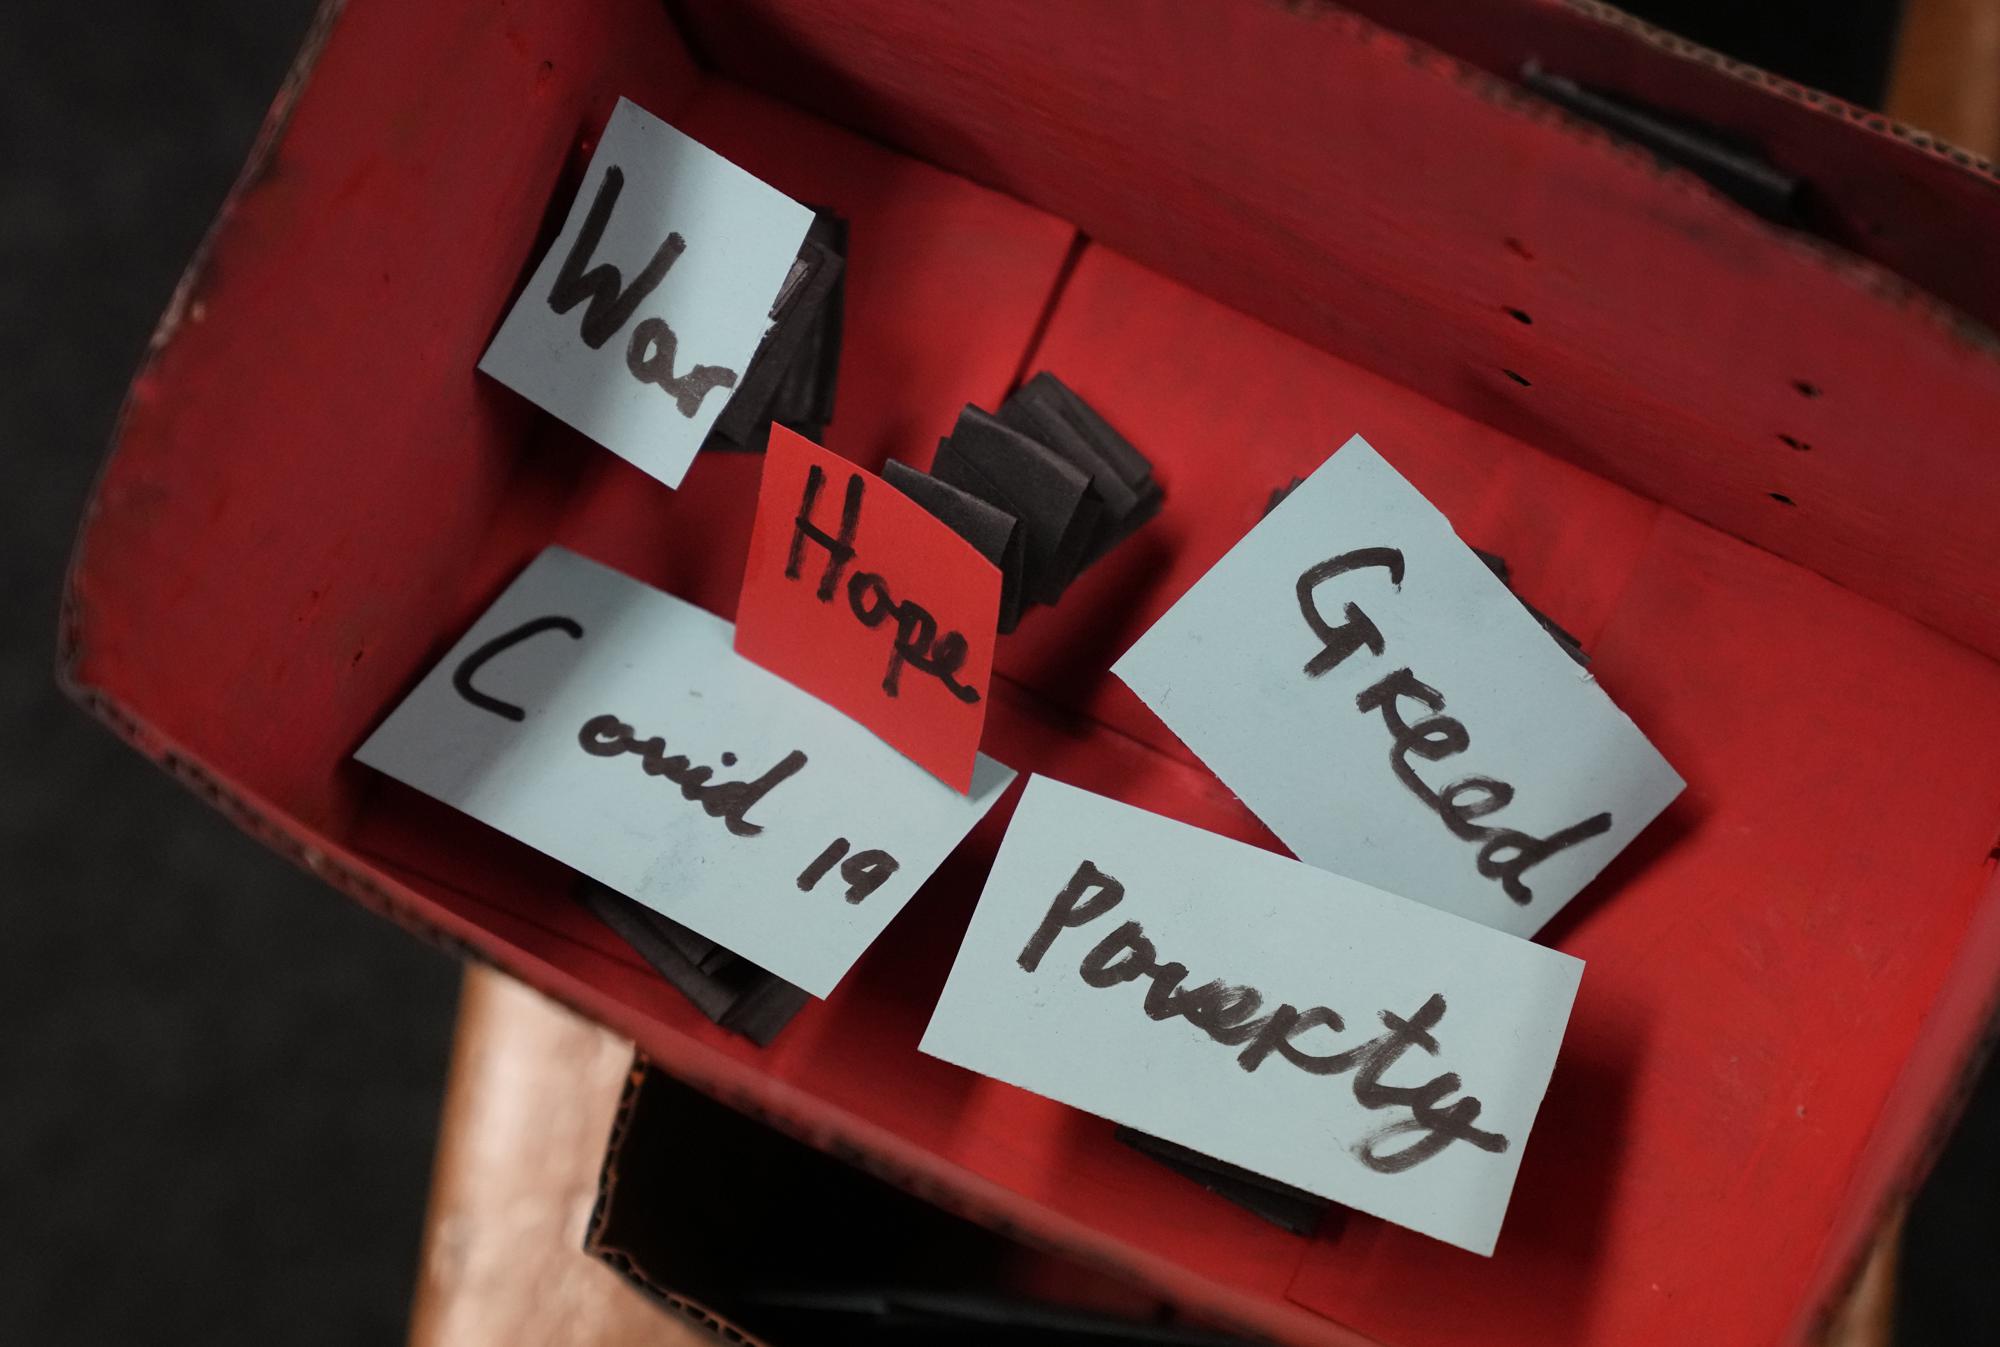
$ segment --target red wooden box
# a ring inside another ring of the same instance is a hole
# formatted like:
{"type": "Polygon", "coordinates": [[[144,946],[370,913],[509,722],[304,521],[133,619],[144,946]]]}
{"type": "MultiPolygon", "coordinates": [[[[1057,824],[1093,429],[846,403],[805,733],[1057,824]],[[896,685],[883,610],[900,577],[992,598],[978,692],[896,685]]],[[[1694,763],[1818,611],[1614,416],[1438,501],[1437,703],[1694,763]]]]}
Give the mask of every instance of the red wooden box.
{"type": "Polygon", "coordinates": [[[630,1035],[675,1075],[954,1209],[1135,1279],[1193,1312],[1292,1343],[1759,1344],[1809,1333],[1888,1201],[1915,1181],[1989,1024],[2000,956],[2000,548],[2000,359],[1984,321],[2000,316],[1999,192],[1989,168],[1817,96],[1717,62],[1594,6],[1506,0],[1470,26],[1444,3],[1365,4],[1461,51],[1452,57],[1332,5],[1244,0],[994,0],[973,9],[897,0],[692,0],[677,17],[653,0],[358,0],[328,9],[142,368],[80,543],[67,606],[64,676],[93,711],[263,839],[374,908],[493,960],[630,1035]],[[842,986],[764,1051],[712,1028],[574,905],[561,867],[351,763],[354,746],[530,556],[558,541],[729,614],[754,502],[758,459],[707,454],[671,493],[473,373],[574,156],[623,93],[852,227],[845,361],[830,447],[873,467],[892,454],[921,463],[966,400],[991,406],[1025,369],[1054,368],[1156,460],[1166,512],[1003,645],[986,748],[1004,760],[1252,841],[1269,837],[1113,678],[1109,661],[1256,519],[1270,491],[1359,430],[1443,507],[1470,543],[1505,554],[1525,597],[1584,640],[1596,675],[1690,782],[1685,796],[1544,937],[1589,962],[1566,1047],[1491,1261],[1357,1215],[1309,1240],[1264,1225],[1113,1141],[1109,1124],[921,1056],[915,1046],[1004,818],[983,825],[842,986]],[[1532,55],[1572,78],[1745,130],[1809,183],[1816,237],[1769,227],[1689,176],[1537,102],[1500,77],[1532,55]]]}

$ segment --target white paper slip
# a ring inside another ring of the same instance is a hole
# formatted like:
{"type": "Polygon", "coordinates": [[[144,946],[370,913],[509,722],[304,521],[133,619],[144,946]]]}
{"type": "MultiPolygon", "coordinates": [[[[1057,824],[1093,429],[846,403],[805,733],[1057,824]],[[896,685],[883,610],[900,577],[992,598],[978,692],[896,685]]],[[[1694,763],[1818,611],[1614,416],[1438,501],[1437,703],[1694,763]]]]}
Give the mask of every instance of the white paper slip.
{"type": "Polygon", "coordinates": [[[1526,1142],[1556,1058],[1583,967],[1581,961],[1249,846],[1038,776],[1025,789],[921,1047],[928,1053],[1485,1255],[1493,1250],[1526,1142]]]}
{"type": "Polygon", "coordinates": [[[1288,496],[1188,591],[1113,667],[1118,675],[1300,859],[1519,936],[1533,935],[1675,798],[1684,783],[1641,732],[1456,535],[1443,515],[1357,435],[1288,496]]]}
{"type": "Polygon", "coordinates": [[[1013,780],[1012,770],[981,756],[969,795],[961,795],[843,715],[734,653],[730,623],[559,547],[551,547],[533,562],[358,750],[357,758],[624,893],[816,996],[824,996],[1013,780]]]}
{"type": "Polygon", "coordinates": [[[678,485],[770,324],[770,312],[813,219],[811,211],[623,98],[603,133],[564,226],[479,363],[479,368],[671,487],[678,485]]]}

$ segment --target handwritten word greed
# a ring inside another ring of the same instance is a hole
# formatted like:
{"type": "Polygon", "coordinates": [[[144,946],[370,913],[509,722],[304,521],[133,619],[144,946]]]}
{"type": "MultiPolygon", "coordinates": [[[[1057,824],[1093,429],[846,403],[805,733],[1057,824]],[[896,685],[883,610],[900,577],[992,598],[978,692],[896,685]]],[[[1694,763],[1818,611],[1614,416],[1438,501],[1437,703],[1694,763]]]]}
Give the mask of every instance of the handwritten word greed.
{"type": "MultiPolygon", "coordinates": [[[[1468,775],[1435,790],[1410,765],[1411,756],[1435,763],[1470,749],[1470,733],[1460,720],[1445,714],[1445,696],[1405,667],[1394,670],[1362,690],[1354,699],[1358,711],[1378,713],[1391,734],[1390,762],[1397,779],[1439,817],[1449,831],[1463,840],[1480,843],[1476,865],[1481,876],[1498,881],[1511,901],[1525,905],[1534,897],[1522,873],[1563,850],[1610,830],[1614,818],[1606,810],[1540,839],[1515,829],[1473,822],[1506,807],[1516,795],[1512,784],[1487,775],[1468,775]],[[1407,701],[1429,712],[1413,723],[1405,718],[1402,707],[1407,701]]],[[[1378,657],[1386,653],[1386,641],[1378,625],[1354,602],[1345,603],[1341,624],[1330,623],[1316,605],[1319,587],[1355,571],[1380,570],[1388,576],[1392,590],[1400,590],[1405,572],[1404,552],[1392,547],[1366,547],[1341,554],[1310,567],[1296,579],[1296,595],[1302,617],[1322,645],[1302,668],[1308,679],[1320,678],[1363,649],[1378,657]]]]}

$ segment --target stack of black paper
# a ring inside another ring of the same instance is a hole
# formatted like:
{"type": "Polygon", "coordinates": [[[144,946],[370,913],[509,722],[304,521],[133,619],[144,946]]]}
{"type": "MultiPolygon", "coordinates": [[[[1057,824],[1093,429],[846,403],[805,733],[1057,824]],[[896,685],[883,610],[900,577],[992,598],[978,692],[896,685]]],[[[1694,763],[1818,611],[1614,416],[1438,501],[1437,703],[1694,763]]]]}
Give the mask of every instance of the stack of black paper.
{"type": "Polygon", "coordinates": [[[1113,1133],[1119,1141],[1148,1155],[1218,1195],[1292,1233],[1312,1235],[1332,1203],[1313,1194],[1202,1153],[1122,1125],[1113,1133]]]}
{"type": "Polygon", "coordinates": [[[1075,577],[1158,511],[1163,496],[1149,462],[1082,399],[1051,374],[1042,371],[1004,401],[996,415],[968,404],[950,435],[941,441],[929,475],[896,461],[885,465],[885,478],[966,539],[1001,570],[1003,580],[999,632],[1012,632],[1028,606],[1056,603],[1075,577]]]}
{"type": "MultiPolygon", "coordinates": [[[[1588,666],[1591,660],[1577,639],[1553,620],[1516,593],[1515,597],[1565,652],[1579,665],[1588,666]]],[[[1475,553],[1494,575],[1512,591],[1510,568],[1504,558],[1497,554],[1474,548],[1475,553]]]]}
{"type": "Polygon", "coordinates": [[[774,421],[817,442],[832,418],[843,322],[844,260],[848,242],[846,220],[820,209],[770,311],[770,326],[704,443],[705,450],[763,452],[774,421]]]}
{"type": "Polygon", "coordinates": [[[761,1045],[768,1044],[810,998],[807,993],[708,939],[595,881],[580,877],[575,894],[594,915],[635,949],[647,963],[712,1021],[761,1045]]]}

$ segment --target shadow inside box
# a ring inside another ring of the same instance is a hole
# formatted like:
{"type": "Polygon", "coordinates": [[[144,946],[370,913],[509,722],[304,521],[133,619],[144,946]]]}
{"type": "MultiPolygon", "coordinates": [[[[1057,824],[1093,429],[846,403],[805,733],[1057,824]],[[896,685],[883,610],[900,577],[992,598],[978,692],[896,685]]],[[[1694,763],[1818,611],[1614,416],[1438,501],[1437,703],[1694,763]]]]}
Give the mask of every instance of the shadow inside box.
{"type": "Polygon", "coordinates": [[[1003,644],[996,663],[1002,674],[1065,705],[1089,698],[1098,686],[1113,678],[1111,667],[1141,637],[1156,611],[1151,594],[1168,561],[1182,546],[1170,514],[1154,518],[1078,578],[1058,605],[1026,615],[1019,633],[1003,644]]]}
{"type": "MultiPolygon", "coordinates": [[[[914,1052],[932,1008],[936,1005],[979,898],[994,855],[992,841],[974,834],[954,851],[866,951],[844,983],[872,1002],[879,1002],[886,1021],[904,1027],[896,1046],[905,1044],[914,1052]]],[[[995,808],[1011,811],[1011,804],[1004,802],[995,808]]]]}
{"type": "Polygon", "coordinates": [[[697,45],[707,67],[758,72],[752,88],[781,99],[848,131],[927,165],[950,165],[949,173],[981,186],[1007,192],[1000,169],[972,137],[955,131],[882,85],[858,81],[815,51],[807,38],[780,19],[749,7],[729,7],[726,29],[714,23],[714,14],[681,13],[681,33],[697,45]],[[743,52],[755,52],[755,61],[745,62],[734,58],[743,52]],[[726,44],[728,51],[707,49],[717,42],[726,44]],[[890,128],[913,134],[891,135],[890,128]]]}
{"type": "Polygon", "coordinates": [[[1685,790],[1532,937],[1538,943],[1562,950],[1566,941],[1586,927],[1596,913],[1608,904],[1614,904],[1624,886],[1655,868],[1661,858],[1701,829],[1709,812],[1692,789],[1685,790]]]}
{"type": "Polygon", "coordinates": [[[1529,1137],[1502,1237],[1508,1270],[1530,1287],[1557,1287],[1567,1282],[1576,1292],[1541,1298],[1538,1331],[1546,1343],[1589,1341],[1588,1289],[1599,1282],[1594,1270],[1606,1253],[1605,1237],[1615,1199],[1617,1174],[1623,1169],[1628,1117],[1633,1093],[1645,1067],[1647,1033],[1636,1015],[1592,1001],[1572,1023],[1540,1112],[1536,1132],[1529,1137]]]}
{"type": "Polygon", "coordinates": [[[627,1086],[585,1248],[682,1313],[720,1316],[724,1338],[743,1330],[779,1347],[936,1343],[1070,1345],[1148,1344],[1218,1347],[1241,1341],[1180,1319],[1159,1299],[1120,1279],[1022,1243],[1003,1225],[975,1224],[848,1162],[756,1123],[648,1066],[627,1086]]]}
{"type": "Polygon", "coordinates": [[[1526,1148],[1498,1244],[1491,1258],[1445,1247],[1375,1218],[1338,1209],[1311,1244],[1287,1293],[1290,1300],[1365,1333],[1379,1313],[1389,1311],[1421,1333],[1426,1316],[1436,1314],[1435,1334],[1462,1332],[1461,1309],[1431,1281],[1446,1272],[1488,1303],[1503,1303],[1506,1318],[1548,1345],[1595,1342],[1592,1314],[1624,1150],[1632,1095],[1644,1069],[1647,1037],[1643,1024],[1623,1007],[1580,1002],[1526,1148]],[[1421,1259],[1407,1257],[1413,1240],[1426,1246],[1421,1259]]]}

